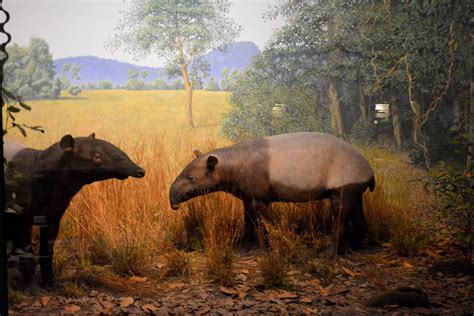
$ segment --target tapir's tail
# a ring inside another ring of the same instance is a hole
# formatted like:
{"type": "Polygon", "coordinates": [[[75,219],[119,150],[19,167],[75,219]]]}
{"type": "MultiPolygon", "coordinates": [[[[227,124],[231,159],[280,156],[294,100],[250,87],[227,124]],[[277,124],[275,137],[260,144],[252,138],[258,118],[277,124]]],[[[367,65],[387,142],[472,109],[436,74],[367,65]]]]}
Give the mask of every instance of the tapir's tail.
{"type": "Polygon", "coordinates": [[[369,180],[368,185],[369,188],[371,192],[374,190],[375,186],[375,179],[373,175],[372,178],[369,180]]]}

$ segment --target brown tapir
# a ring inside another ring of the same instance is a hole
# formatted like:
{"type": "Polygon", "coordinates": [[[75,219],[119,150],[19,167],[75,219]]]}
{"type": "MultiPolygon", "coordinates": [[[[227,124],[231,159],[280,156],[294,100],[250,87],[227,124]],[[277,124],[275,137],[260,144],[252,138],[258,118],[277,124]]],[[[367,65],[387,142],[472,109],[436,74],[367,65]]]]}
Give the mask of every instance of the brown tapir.
{"type": "MultiPolygon", "coordinates": [[[[14,202],[22,208],[22,215],[7,213],[7,237],[14,242],[15,247],[23,249],[31,244],[31,231],[33,223],[40,225],[40,263],[41,273],[44,285],[51,285],[54,281],[54,276],[52,270],[52,262],[54,242],[58,234],[60,221],[70,202],[83,186],[94,182],[114,178],[122,180],[130,176],[140,178],[145,175],[145,171],[133,162],[129,158],[123,151],[106,141],[95,138],[95,133],[89,136],[74,138],[70,135],[66,135],[58,142],[46,149],[42,150],[31,149],[12,141],[5,141],[4,146],[5,157],[7,164],[5,171],[6,193],[6,204],[14,202]]],[[[35,266],[33,259],[26,258],[20,263],[27,285],[35,286],[34,276],[35,266]]]]}
{"type": "Polygon", "coordinates": [[[360,245],[368,229],[362,206],[362,197],[368,186],[372,192],[375,184],[373,170],[365,158],[348,143],[336,137],[327,134],[311,132],[304,132],[279,135],[250,140],[227,147],[213,150],[205,154],[195,151],[196,158],[190,162],[175,180],[170,189],[170,204],[173,209],[178,209],[179,204],[194,197],[217,191],[225,191],[243,200],[245,211],[245,224],[244,241],[252,243],[256,241],[255,229],[259,219],[258,215],[265,216],[270,202],[303,202],[327,198],[331,200],[333,212],[336,219],[332,235],[332,245],[328,253],[334,256],[349,220],[354,229],[353,244],[360,245]]]}

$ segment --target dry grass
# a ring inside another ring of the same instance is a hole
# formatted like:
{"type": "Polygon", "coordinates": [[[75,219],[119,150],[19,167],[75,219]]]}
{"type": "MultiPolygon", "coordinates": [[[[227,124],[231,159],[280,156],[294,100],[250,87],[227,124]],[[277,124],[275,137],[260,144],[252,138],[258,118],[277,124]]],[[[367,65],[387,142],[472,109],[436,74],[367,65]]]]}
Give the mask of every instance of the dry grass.
{"type": "MultiPolygon", "coordinates": [[[[68,266],[86,267],[96,265],[107,265],[116,273],[124,276],[146,274],[158,255],[168,255],[170,263],[180,263],[175,275],[188,274],[191,264],[181,252],[170,251],[170,246],[183,249],[204,249],[208,259],[207,267],[212,277],[222,284],[233,283],[233,249],[242,232],[242,203],[228,194],[216,193],[184,203],[178,212],[171,211],[168,200],[169,187],[174,178],[193,157],[192,148],[198,148],[203,151],[229,144],[219,133],[220,124],[229,107],[226,93],[196,91],[194,109],[196,128],[192,130],[186,128],[184,118],[184,91],[113,91],[85,91],[77,98],[68,97],[57,100],[30,101],[34,112],[18,116],[22,122],[45,126],[46,135],[32,133],[25,139],[13,132],[9,137],[21,140],[32,147],[43,148],[57,141],[66,133],[81,137],[95,131],[98,138],[106,139],[124,149],[132,159],[146,169],[147,175],[142,179],[112,180],[93,184],[86,187],[74,198],[63,220],[56,248],[55,265],[57,272],[68,266]]],[[[377,189],[372,193],[366,193],[364,201],[370,229],[369,236],[372,241],[389,240],[404,253],[413,254],[424,244],[418,236],[418,211],[423,209],[428,198],[417,183],[407,181],[419,177],[419,172],[400,161],[398,155],[384,151],[365,151],[376,171],[377,189]]],[[[298,263],[304,253],[322,249],[327,246],[326,239],[320,237],[329,231],[331,220],[327,200],[313,203],[297,204],[278,203],[271,209],[275,216],[270,255],[260,263],[274,280],[270,283],[285,283],[285,274],[288,264],[298,263]]]]}

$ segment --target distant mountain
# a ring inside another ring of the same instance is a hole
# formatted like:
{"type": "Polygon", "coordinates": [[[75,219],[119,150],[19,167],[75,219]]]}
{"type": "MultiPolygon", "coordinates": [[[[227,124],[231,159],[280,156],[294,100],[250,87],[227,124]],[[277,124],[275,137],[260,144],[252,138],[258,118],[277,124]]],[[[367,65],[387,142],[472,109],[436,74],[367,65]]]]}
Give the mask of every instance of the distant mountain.
{"type": "MultiPolygon", "coordinates": [[[[140,66],[114,60],[110,59],[99,58],[94,56],[79,56],[57,59],[54,61],[57,78],[62,76],[62,68],[64,64],[73,65],[77,65],[80,69],[79,74],[80,80],[71,79],[68,75],[70,82],[79,83],[96,82],[102,80],[106,80],[110,81],[115,85],[119,84],[124,85],[128,79],[128,71],[133,68],[140,73],[145,70],[149,73],[145,80],[149,82],[161,77],[169,84],[177,78],[169,78],[164,68],[159,68],[140,66]]],[[[226,53],[218,51],[210,51],[204,58],[210,65],[210,76],[212,76],[217,80],[221,80],[221,73],[224,68],[242,70],[246,68],[250,63],[252,58],[260,52],[257,46],[251,42],[237,42],[229,45],[226,53]]],[[[204,81],[208,81],[209,77],[204,81]]]]}
{"type": "Polygon", "coordinates": [[[214,77],[218,82],[221,78],[221,73],[224,68],[228,68],[231,72],[233,69],[242,70],[248,67],[253,57],[260,53],[259,48],[252,42],[238,42],[228,46],[226,53],[221,52],[215,50],[208,53],[204,58],[211,66],[210,76],[214,77]]]}

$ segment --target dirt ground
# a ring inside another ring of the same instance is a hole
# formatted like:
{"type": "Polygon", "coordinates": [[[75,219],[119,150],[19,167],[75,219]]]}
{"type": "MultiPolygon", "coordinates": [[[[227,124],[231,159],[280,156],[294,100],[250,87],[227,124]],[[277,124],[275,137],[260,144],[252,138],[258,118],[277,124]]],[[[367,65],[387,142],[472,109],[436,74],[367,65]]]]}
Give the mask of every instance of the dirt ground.
{"type": "MultiPolygon", "coordinates": [[[[236,253],[235,271],[237,280],[234,286],[228,287],[221,286],[209,278],[206,272],[204,254],[198,251],[191,254],[194,271],[191,276],[184,278],[159,278],[160,270],[167,268],[159,260],[156,264],[156,276],[144,277],[133,277],[119,281],[124,285],[120,290],[116,286],[91,288],[87,288],[83,297],[69,298],[62,295],[61,284],[50,290],[42,290],[35,296],[25,295],[18,301],[9,305],[11,314],[108,314],[198,314],[228,315],[265,314],[383,314],[398,315],[415,314],[470,315],[474,312],[474,279],[472,267],[460,265],[452,261],[452,244],[442,240],[415,258],[405,258],[396,255],[389,245],[375,249],[369,249],[339,257],[334,263],[335,278],[329,284],[322,279],[298,269],[289,270],[289,285],[283,288],[265,288],[262,284],[257,262],[257,256],[264,254],[262,249],[236,253]],[[367,307],[366,303],[380,294],[401,287],[411,287],[421,290],[427,295],[431,306],[405,307],[396,302],[389,302],[382,307],[367,307]]],[[[68,281],[64,279],[58,283],[68,281]]]]}

